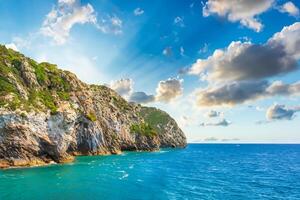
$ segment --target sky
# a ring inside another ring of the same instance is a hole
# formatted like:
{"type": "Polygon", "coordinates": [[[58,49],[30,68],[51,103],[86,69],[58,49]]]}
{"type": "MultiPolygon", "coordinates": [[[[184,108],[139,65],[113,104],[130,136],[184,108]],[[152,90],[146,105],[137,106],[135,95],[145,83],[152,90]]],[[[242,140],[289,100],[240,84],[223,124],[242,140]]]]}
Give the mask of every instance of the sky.
{"type": "Polygon", "coordinates": [[[189,142],[280,143],[300,143],[300,74],[299,70],[300,60],[300,1],[270,0],[253,1],[245,0],[187,0],[181,1],[163,0],[33,0],[0,0],[0,43],[40,62],[56,63],[60,68],[74,72],[80,79],[88,83],[104,84],[115,90],[128,101],[136,102],[146,106],[154,106],[166,111],[174,118],[185,133],[189,142]]]}

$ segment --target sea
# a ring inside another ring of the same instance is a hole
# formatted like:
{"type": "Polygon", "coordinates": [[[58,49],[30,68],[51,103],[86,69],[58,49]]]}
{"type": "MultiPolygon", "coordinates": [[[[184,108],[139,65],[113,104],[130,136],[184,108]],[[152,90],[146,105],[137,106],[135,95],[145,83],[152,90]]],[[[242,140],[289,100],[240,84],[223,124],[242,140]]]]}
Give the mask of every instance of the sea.
{"type": "Polygon", "coordinates": [[[300,199],[300,145],[292,144],[189,144],[185,149],[162,149],[156,152],[125,152],[121,155],[101,156],[79,156],[73,164],[59,164],[41,167],[23,168],[0,170],[0,200],[58,200],[62,199],[67,200],[92,200],[96,199],[105,200],[135,200],[196,199],[245,200],[249,199],[292,200],[300,199]]]}

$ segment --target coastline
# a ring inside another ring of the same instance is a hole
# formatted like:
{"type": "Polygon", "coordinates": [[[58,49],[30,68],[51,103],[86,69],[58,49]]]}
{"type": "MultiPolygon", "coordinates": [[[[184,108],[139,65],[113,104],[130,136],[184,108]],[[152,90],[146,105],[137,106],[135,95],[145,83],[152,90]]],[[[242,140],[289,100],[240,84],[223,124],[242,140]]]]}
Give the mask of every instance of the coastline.
{"type": "Polygon", "coordinates": [[[115,153],[107,152],[108,153],[94,154],[77,154],[69,157],[69,159],[65,159],[59,162],[56,162],[52,160],[48,162],[41,162],[41,160],[32,160],[31,162],[25,161],[21,162],[23,161],[20,160],[16,162],[16,160],[11,161],[3,160],[0,159],[0,170],[15,169],[23,169],[30,168],[47,166],[56,165],[62,165],[70,163],[74,163],[76,159],[76,157],[87,156],[92,156],[90,157],[97,156],[106,156],[121,155],[127,152],[133,153],[137,153],[158,152],[162,151],[165,149],[173,149],[171,150],[180,149],[185,149],[189,144],[185,145],[187,146],[181,147],[169,147],[157,149],[149,150],[141,150],[129,151],[127,150],[123,151],[119,151],[115,153]],[[13,163],[18,163],[17,165],[11,164],[13,163]]]}

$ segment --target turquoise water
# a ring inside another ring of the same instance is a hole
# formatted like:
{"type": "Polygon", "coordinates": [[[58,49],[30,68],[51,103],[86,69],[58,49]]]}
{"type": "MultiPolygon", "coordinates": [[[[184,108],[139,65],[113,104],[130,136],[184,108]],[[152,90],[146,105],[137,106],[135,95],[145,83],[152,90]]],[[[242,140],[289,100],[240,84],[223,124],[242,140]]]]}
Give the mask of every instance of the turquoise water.
{"type": "Polygon", "coordinates": [[[6,200],[15,199],[58,199],[147,199],[151,200],[162,199],[279,199],[300,199],[300,145],[246,145],[194,144],[190,144],[185,150],[164,150],[160,152],[146,153],[126,153],[122,155],[108,156],[78,157],[75,163],[23,169],[12,169],[0,171],[0,199],[6,200]]]}

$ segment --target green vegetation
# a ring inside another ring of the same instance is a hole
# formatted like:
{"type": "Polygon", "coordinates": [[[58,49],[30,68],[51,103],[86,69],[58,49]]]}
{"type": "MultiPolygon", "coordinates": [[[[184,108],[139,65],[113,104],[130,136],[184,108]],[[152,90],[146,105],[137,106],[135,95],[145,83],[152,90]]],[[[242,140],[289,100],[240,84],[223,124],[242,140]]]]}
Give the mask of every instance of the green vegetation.
{"type": "Polygon", "coordinates": [[[10,93],[16,93],[16,89],[14,85],[9,82],[7,78],[0,76],[0,95],[3,96],[10,93]]]}
{"type": "Polygon", "coordinates": [[[21,68],[21,65],[22,63],[20,59],[19,58],[16,58],[12,59],[12,65],[18,70],[22,69],[21,68]]]}
{"type": "Polygon", "coordinates": [[[112,100],[114,105],[115,105],[119,108],[124,111],[132,109],[131,108],[129,103],[128,105],[128,102],[122,98],[119,98],[115,96],[112,96],[112,100]]]}
{"type": "Polygon", "coordinates": [[[95,122],[97,119],[95,113],[91,112],[87,114],[86,117],[88,119],[93,122],[95,122]]]}
{"type": "Polygon", "coordinates": [[[130,130],[130,132],[134,134],[134,133],[152,137],[157,135],[157,133],[152,126],[146,123],[142,123],[138,124],[135,124],[131,125],[130,130]]]}
{"type": "Polygon", "coordinates": [[[154,127],[157,127],[158,124],[165,125],[170,121],[170,118],[168,114],[158,109],[149,107],[142,107],[140,114],[144,119],[147,123],[154,127]]]}
{"type": "Polygon", "coordinates": [[[113,141],[118,139],[117,133],[115,133],[111,135],[111,137],[113,141]]]}
{"type": "Polygon", "coordinates": [[[48,88],[63,92],[69,92],[71,88],[70,84],[62,77],[62,70],[59,70],[56,65],[55,65],[48,63],[44,62],[39,64],[33,63],[32,64],[33,68],[34,66],[36,76],[38,81],[40,85],[44,86],[44,85],[48,86],[48,88]]]}
{"type": "Polygon", "coordinates": [[[7,103],[6,101],[1,98],[0,99],[0,107],[4,107],[7,103]]]}
{"type": "Polygon", "coordinates": [[[10,102],[9,103],[9,108],[13,110],[16,110],[19,106],[20,108],[21,102],[18,97],[14,96],[10,102]]]}
{"type": "Polygon", "coordinates": [[[48,79],[47,76],[46,72],[44,67],[40,65],[34,65],[35,71],[35,72],[37,79],[38,83],[42,85],[45,84],[48,79]]]}
{"type": "Polygon", "coordinates": [[[34,109],[40,110],[46,108],[50,110],[53,115],[57,112],[57,104],[59,100],[66,101],[70,100],[71,85],[66,79],[66,75],[55,65],[48,63],[44,62],[40,64],[31,59],[27,58],[23,55],[11,49],[8,49],[4,46],[0,45],[0,106],[3,107],[4,106],[10,109],[14,110],[21,107],[27,111],[34,109]],[[27,87],[25,83],[21,74],[22,63],[26,60],[32,68],[36,76],[37,81],[41,87],[31,88],[27,87]],[[28,100],[22,97],[17,88],[17,84],[24,87],[28,95],[28,100]],[[5,97],[10,94],[9,98],[5,97]]]}
{"type": "Polygon", "coordinates": [[[50,92],[48,91],[40,91],[36,93],[36,95],[49,110],[50,108],[51,114],[56,114],[57,112],[57,106],[55,104],[54,99],[50,92]]]}
{"type": "Polygon", "coordinates": [[[71,100],[70,99],[70,94],[66,92],[62,91],[58,91],[57,94],[60,98],[61,99],[65,101],[71,100]]]}
{"type": "Polygon", "coordinates": [[[21,117],[25,119],[26,118],[28,117],[26,115],[23,111],[20,115],[21,117]]]}

